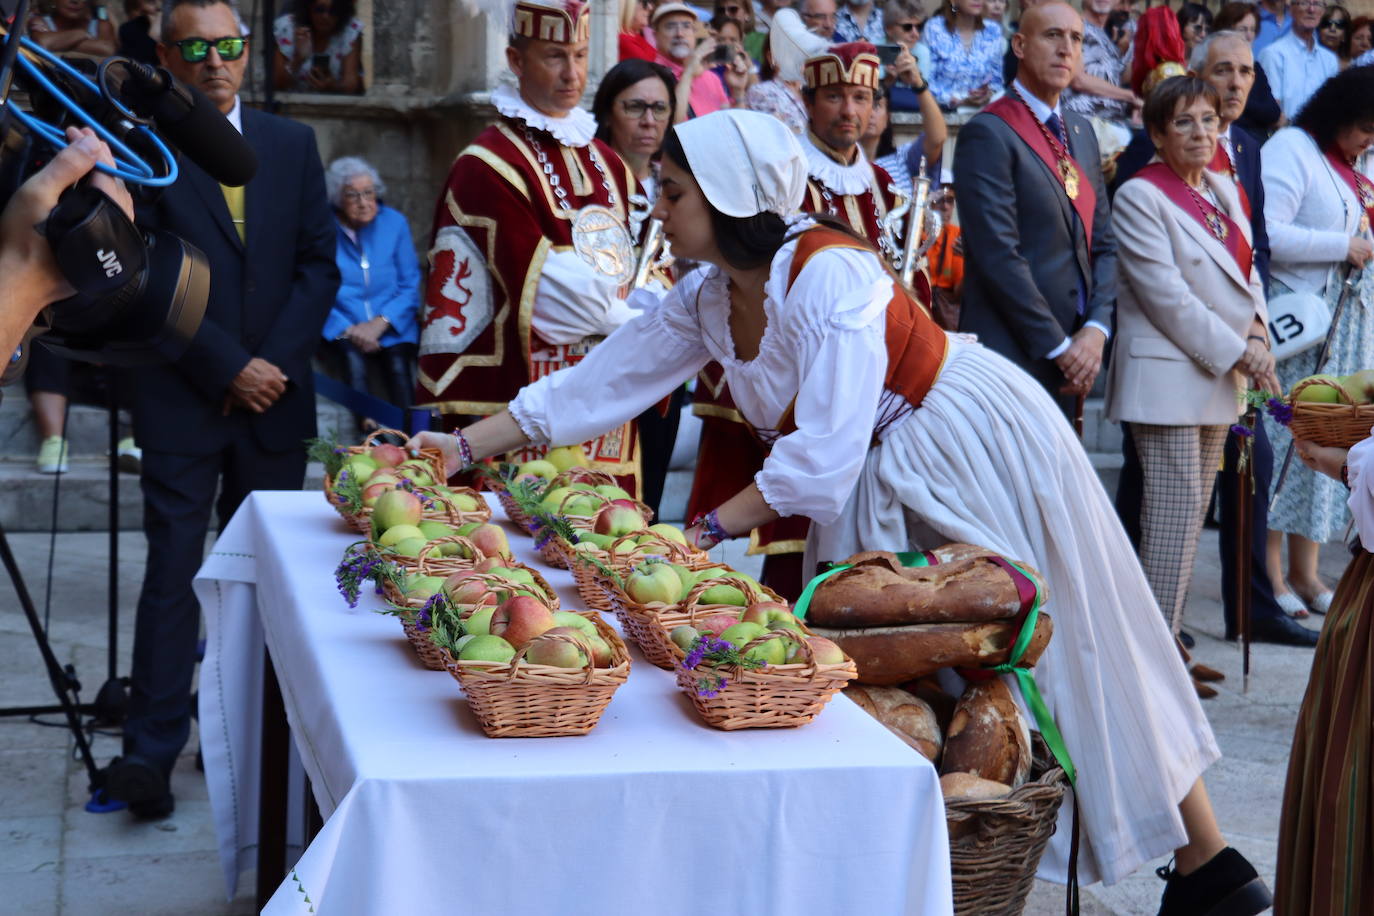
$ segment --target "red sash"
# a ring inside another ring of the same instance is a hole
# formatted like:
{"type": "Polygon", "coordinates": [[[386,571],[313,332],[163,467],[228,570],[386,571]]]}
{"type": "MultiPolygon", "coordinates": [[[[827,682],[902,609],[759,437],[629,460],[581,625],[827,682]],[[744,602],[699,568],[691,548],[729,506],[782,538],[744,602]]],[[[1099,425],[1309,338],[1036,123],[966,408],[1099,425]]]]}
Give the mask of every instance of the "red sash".
{"type": "Polygon", "coordinates": [[[985,107],[985,111],[1003,119],[1016,133],[1042,160],[1056,178],[1082,222],[1088,246],[1091,251],[1093,218],[1096,202],[1095,191],[1085,172],[1065,147],[1032,112],[1027,104],[1013,90],[985,107]],[[1077,193],[1073,197],[1068,194],[1065,176],[1061,174],[1059,164],[1060,159],[1067,159],[1077,176],[1077,193]]]}
{"type": "Polygon", "coordinates": [[[1365,216],[1361,223],[1360,232],[1367,231],[1374,218],[1374,183],[1353,168],[1335,148],[1326,150],[1325,154],[1332,167],[1348,185],[1355,194],[1360,206],[1365,210],[1365,216]]]}
{"type": "Polygon", "coordinates": [[[1209,170],[1227,175],[1232,179],[1236,187],[1243,212],[1248,220],[1252,219],[1252,210],[1250,201],[1244,187],[1241,183],[1233,161],[1224,149],[1223,145],[1219,140],[1213,159],[1208,166],[1209,170]]]}
{"type": "Polygon", "coordinates": [[[1163,191],[1168,199],[1178,207],[1193,217],[1209,234],[1218,239],[1235,260],[1248,283],[1253,265],[1253,254],[1251,246],[1246,240],[1242,229],[1226,214],[1194,191],[1165,163],[1155,162],[1144,167],[1137,173],[1137,177],[1147,180],[1163,191]]]}

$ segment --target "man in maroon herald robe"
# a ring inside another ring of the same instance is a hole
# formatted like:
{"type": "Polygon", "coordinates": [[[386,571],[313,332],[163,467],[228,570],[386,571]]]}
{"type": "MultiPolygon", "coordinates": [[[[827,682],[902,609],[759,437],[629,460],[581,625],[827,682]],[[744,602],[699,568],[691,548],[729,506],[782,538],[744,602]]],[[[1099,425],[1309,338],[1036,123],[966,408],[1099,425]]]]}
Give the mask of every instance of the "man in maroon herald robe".
{"type": "MultiPolygon", "coordinates": [[[[801,210],[834,216],[875,245],[889,261],[900,253],[901,235],[885,227],[884,219],[903,199],[891,188],[892,179],[884,169],[868,161],[858,143],[872,113],[876,91],[880,91],[880,64],[874,46],[864,41],[831,46],[825,53],[807,59],[803,66],[803,96],[809,115],[808,131],[800,141],[808,161],[808,186],[801,210]]],[[[698,375],[693,411],[704,419],[696,473],[689,503],[689,518],[713,508],[748,484],[761,466],[766,451],[743,420],[731,398],[719,364],[711,362],[698,375]]],[[[764,582],[786,597],[795,599],[814,570],[802,570],[801,564],[809,523],[804,517],[784,518],[751,531],[748,553],[765,555],[764,582]]],[[[927,305],[929,288],[919,273],[916,284],[927,305]]]]}
{"type": "MultiPolygon", "coordinates": [[[[507,58],[518,85],[496,87],[491,100],[500,117],[457,156],[436,206],[420,342],[417,403],[436,406],[454,424],[459,416],[497,413],[525,384],[579,361],[590,348],[638,313],[623,302],[636,264],[632,238],[644,214],[631,212],[631,195],[638,193],[635,178],[610,147],[595,139],[596,123],[579,105],[586,83],[590,9],[582,0],[521,0],[515,6],[507,58]]],[[[590,466],[616,476],[629,492],[638,495],[639,448],[633,421],[584,445],[590,466]]],[[[544,450],[529,450],[510,456],[522,462],[544,450]]]]}

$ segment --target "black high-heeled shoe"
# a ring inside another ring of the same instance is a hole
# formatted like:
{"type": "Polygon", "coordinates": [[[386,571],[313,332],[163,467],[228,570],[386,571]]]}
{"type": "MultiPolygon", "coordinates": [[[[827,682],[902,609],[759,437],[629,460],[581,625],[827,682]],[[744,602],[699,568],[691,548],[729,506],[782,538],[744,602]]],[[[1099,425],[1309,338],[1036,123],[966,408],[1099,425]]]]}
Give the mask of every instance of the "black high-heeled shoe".
{"type": "Polygon", "coordinates": [[[1272,906],[1272,894],[1251,864],[1235,848],[1227,847],[1199,868],[1187,875],[1177,872],[1171,859],[1169,864],[1156,870],[1157,875],[1166,881],[1158,916],[1255,916],[1272,906]]]}

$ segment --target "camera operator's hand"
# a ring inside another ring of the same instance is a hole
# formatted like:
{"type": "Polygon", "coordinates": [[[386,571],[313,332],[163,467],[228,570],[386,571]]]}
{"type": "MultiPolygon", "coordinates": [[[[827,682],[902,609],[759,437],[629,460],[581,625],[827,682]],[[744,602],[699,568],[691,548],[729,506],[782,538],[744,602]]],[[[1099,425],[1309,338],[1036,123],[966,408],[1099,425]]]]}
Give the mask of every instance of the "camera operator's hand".
{"type": "Polygon", "coordinates": [[[273,405],[285,391],[287,378],[277,366],[262,358],[253,357],[230,384],[222,411],[226,416],[234,405],[256,413],[263,413],[273,405]]]}
{"type": "MultiPolygon", "coordinates": [[[[75,291],[60,272],[47,240],[38,228],[56,205],[61,193],[92,171],[97,161],[113,164],[114,160],[108,149],[90,129],[68,128],[67,135],[70,145],[19,187],[0,216],[0,277],[4,278],[0,295],[0,360],[7,359],[19,344],[38,313],[47,305],[73,295],[75,291]]],[[[132,218],[132,201],[119,180],[97,173],[92,179],[92,185],[107,194],[132,218]]]]}

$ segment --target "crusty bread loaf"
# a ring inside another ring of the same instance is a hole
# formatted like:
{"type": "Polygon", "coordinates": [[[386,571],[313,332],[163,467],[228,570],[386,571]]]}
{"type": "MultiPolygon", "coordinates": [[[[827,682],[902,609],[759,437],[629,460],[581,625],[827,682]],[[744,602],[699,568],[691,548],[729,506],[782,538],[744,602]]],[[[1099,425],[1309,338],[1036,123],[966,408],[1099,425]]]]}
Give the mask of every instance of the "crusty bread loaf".
{"type": "MultiPolygon", "coordinates": [[[[852,629],[833,629],[812,625],[813,632],[837,643],[846,654],[856,662],[858,673],[856,681],[865,684],[894,685],[930,674],[944,667],[984,667],[1005,663],[1020,628],[1013,620],[979,623],[943,623],[852,629]]],[[[1042,612],[1038,616],[1031,640],[1021,663],[1029,667],[1036,663],[1050,640],[1053,628],[1050,616],[1042,612]]]]}
{"type": "Polygon", "coordinates": [[[950,773],[939,777],[943,797],[947,799],[985,799],[1005,797],[1013,791],[1011,786],[967,773],[950,773]]]}
{"type": "Polygon", "coordinates": [[[1006,685],[999,678],[985,682],[970,684],[957,706],[948,731],[941,767],[942,774],[967,773],[1015,787],[1025,782],[1031,768],[1031,751],[1029,730],[1006,685]]]}
{"type": "MultiPolygon", "coordinates": [[[[864,552],[848,559],[853,566],[826,579],[816,589],[807,616],[813,625],[846,629],[942,622],[976,622],[1012,619],[1022,612],[1022,597],[1016,581],[995,556],[981,548],[952,544],[960,550],[946,549],[951,559],[929,567],[904,568],[892,552],[864,552]]],[[[1022,565],[1041,588],[1042,601],[1046,593],[1038,573],[1022,565]]]]}
{"type": "Polygon", "coordinates": [[[871,715],[929,760],[938,762],[942,742],[942,738],[934,711],[923,700],[901,689],[889,687],[852,685],[843,691],[871,715]]]}
{"type": "Polygon", "coordinates": [[[928,675],[900,684],[902,689],[914,694],[926,702],[934,712],[942,736],[947,732],[957,703],[957,698],[946,691],[941,685],[937,675],[928,675]]]}

